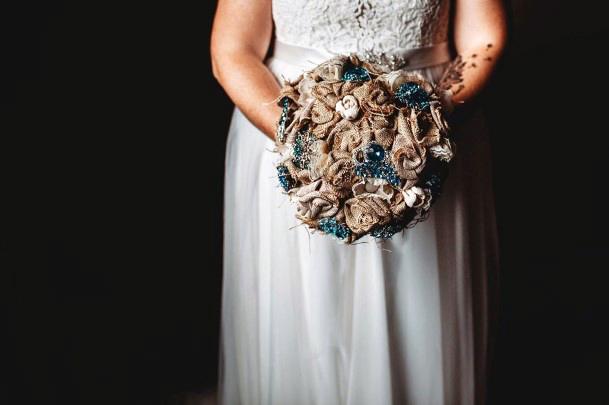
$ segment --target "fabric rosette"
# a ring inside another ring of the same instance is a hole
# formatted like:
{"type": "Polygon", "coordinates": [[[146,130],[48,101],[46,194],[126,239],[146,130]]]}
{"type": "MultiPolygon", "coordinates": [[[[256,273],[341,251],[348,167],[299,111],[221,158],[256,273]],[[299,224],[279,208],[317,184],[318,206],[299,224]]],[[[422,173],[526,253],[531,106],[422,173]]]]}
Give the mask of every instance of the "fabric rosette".
{"type": "Polygon", "coordinates": [[[403,70],[391,71],[384,66],[371,64],[351,55],[335,57],[304,73],[295,80],[284,82],[278,102],[283,109],[276,131],[277,173],[280,185],[295,205],[295,215],[310,228],[323,232],[350,244],[366,235],[385,240],[426,218],[433,204],[440,196],[448,165],[454,155],[454,147],[444,115],[440,89],[420,76],[403,70]]]}

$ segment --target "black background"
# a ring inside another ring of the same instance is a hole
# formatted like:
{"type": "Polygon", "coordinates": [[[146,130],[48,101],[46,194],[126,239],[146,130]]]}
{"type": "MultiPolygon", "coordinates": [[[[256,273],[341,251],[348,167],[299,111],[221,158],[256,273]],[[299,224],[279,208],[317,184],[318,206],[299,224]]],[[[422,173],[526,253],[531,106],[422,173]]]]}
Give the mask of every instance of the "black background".
{"type": "MultiPolygon", "coordinates": [[[[221,282],[221,235],[224,144],[232,106],[210,74],[208,43],[214,2],[189,2],[157,4],[68,2],[55,0],[0,5],[0,78],[1,234],[0,244],[3,341],[0,363],[6,366],[7,377],[0,380],[0,404],[162,404],[180,392],[203,392],[215,386],[221,282]]],[[[606,403],[607,333],[600,328],[606,323],[606,286],[601,280],[607,267],[606,163],[607,159],[606,66],[600,61],[606,49],[606,16],[590,1],[513,0],[511,8],[511,45],[484,102],[492,129],[497,206],[502,250],[501,315],[490,386],[490,404],[606,403]]]]}

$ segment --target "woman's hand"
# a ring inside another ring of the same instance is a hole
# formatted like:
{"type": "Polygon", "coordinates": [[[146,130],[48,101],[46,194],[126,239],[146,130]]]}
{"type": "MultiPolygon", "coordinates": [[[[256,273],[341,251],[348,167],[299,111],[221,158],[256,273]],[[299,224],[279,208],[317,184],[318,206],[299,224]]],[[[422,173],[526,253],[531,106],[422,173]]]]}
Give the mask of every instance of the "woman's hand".
{"type": "Polygon", "coordinates": [[[255,126],[271,139],[274,139],[276,125],[282,110],[274,101],[279,95],[280,87],[276,79],[263,62],[270,44],[272,29],[271,0],[219,0],[213,25],[211,40],[211,52],[212,68],[214,76],[234,103],[255,126]]]}
{"type": "Polygon", "coordinates": [[[487,83],[506,44],[507,36],[506,18],[502,0],[456,0],[454,35],[456,49],[459,55],[458,66],[460,61],[462,65],[456,67],[461,80],[451,86],[452,102],[458,110],[460,104],[469,102],[477,96],[487,83]]]}

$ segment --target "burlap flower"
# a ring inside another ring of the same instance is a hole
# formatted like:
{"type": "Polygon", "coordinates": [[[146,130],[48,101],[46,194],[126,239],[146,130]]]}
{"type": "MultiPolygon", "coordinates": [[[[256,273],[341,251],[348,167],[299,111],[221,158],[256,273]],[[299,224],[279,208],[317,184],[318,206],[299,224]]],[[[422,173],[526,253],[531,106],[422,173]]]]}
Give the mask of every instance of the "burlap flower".
{"type": "Polygon", "coordinates": [[[298,93],[298,97],[297,102],[301,107],[306,107],[310,105],[315,99],[312,93],[313,87],[315,86],[316,82],[310,73],[305,73],[300,81],[297,86],[298,93]]]}
{"type": "Polygon", "coordinates": [[[384,115],[391,115],[395,110],[395,106],[391,103],[392,97],[379,83],[368,81],[361,86],[353,90],[353,94],[358,100],[361,108],[371,114],[384,115]]]}
{"type": "Polygon", "coordinates": [[[324,105],[329,109],[333,111],[337,101],[341,98],[340,88],[340,84],[334,84],[326,82],[322,82],[314,85],[311,90],[311,95],[320,103],[324,105]],[[338,85],[338,88],[335,87],[338,85]]]}
{"type": "Polygon", "coordinates": [[[409,187],[416,184],[419,175],[425,167],[426,159],[426,149],[418,143],[411,131],[410,127],[401,111],[397,117],[398,125],[397,124],[398,134],[394,142],[391,153],[391,159],[399,176],[406,180],[406,186],[409,187]]]}
{"type": "Polygon", "coordinates": [[[341,98],[348,95],[352,95],[354,90],[361,86],[361,82],[351,81],[340,81],[331,84],[334,92],[338,98],[341,98]]]}
{"type": "Polygon", "coordinates": [[[356,234],[362,234],[371,230],[374,226],[386,223],[390,220],[391,214],[387,201],[380,197],[370,194],[365,194],[350,199],[345,202],[344,210],[346,223],[349,228],[356,234]]]}
{"type": "Polygon", "coordinates": [[[411,115],[407,119],[412,133],[414,137],[420,145],[427,147],[438,144],[441,139],[441,134],[440,130],[435,123],[432,118],[427,115],[418,114],[413,110],[411,110],[411,115]]]}
{"type": "Polygon", "coordinates": [[[333,162],[333,158],[329,155],[329,147],[326,141],[320,140],[316,140],[313,144],[311,148],[311,154],[309,167],[310,177],[312,180],[316,180],[322,176],[333,162]]]}
{"type": "Polygon", "coordinates": [[[343,69],[345,61],[345,57],[337,57],[327,61],[323,63],[313,70],[313,74],[317,77],[322,80],[329,81],[337,81],[341,79],[343,73],[343,69]]]}
{"type": "Polygon", "coordinates": [[[368,143],[372,140],[372,134],[370,130],[360,127],[355,123],[348,120],[342,120],[333,128],[329,135],[333,140],[333,149],[351,153],[352,150],[368,143]]]}
{"type": "Polygon", "coordinates": [[[301,187],[294,193],[292,193],[292,198],[297,204],[297,211],[300,216],[309,219],[325,218],[334,216],[338,212],[339,206],[339,200],[334,194],[320,190],[322,183],[321,179],[319,179],[306,186],[301,187]]]}
{"type": "Polygon", "coordinates": [[[326,184],[335,194],[341,197],[346,197],[349,193],[354,180],[353,171],[354,164],[351,159],[339,159],[330,164],[327,168],[323,177],[326,184]]]}
{"type": "Polygon", "coordinates": [[[390,200],[390,209],[394,216],[398,218],[403,215],[407,208],[403,193],[399,192],[395,192],[390,200]]]}
{"type": "Polygon", "coordinates": [[[341,116],[335,112],[333,108],[330,108],[316,100],[312,103],[311,118],[312,122],[317,125],[312,126],[310,131],[317,139],[324,139],[336,124],[341,120],[341,116]]]}
{"type": "Polygon", "coordinates": [[[286,97],[293,101],[293,102],[297,102],[300,96],[298,91],[299,81],[303,78],[302,74],[295,82],[285,81],[280,91],[280,95],[277,100],[279,100],[286,97]]]}
{"type": "Polygon", "coordinates": [[[394,120],[390,117],[373,115],[368,117],[360,123],[362,130],[371,132],[373,140],[387,150],[390,150],[393,144],[396,134],[394,127],[394,120]]]}

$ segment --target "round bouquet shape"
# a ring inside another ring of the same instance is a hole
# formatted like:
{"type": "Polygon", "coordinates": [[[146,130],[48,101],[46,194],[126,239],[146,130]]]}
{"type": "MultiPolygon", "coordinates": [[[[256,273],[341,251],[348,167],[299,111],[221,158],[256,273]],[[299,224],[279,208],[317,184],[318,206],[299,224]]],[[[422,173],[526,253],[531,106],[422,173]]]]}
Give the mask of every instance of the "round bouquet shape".
{"type": "Polygon", "coordinates": [[[295,204],[297,218],[309,227],[330,235],[349,244],[366,235],[386,239],[426,218],[430,208],[440,195],[442,184],[447,174],[447,163],[452,159],[454,146],[448,135],[448,127],[442,111],[439,90],[421,76],[405,71],[390,71],[386,66],[371,64],[353,55],[335,57],[304,73],[295,80],[284,82],[278,104],[283,108],[276,132],[277,172],[280,185],[295,204]]]}

